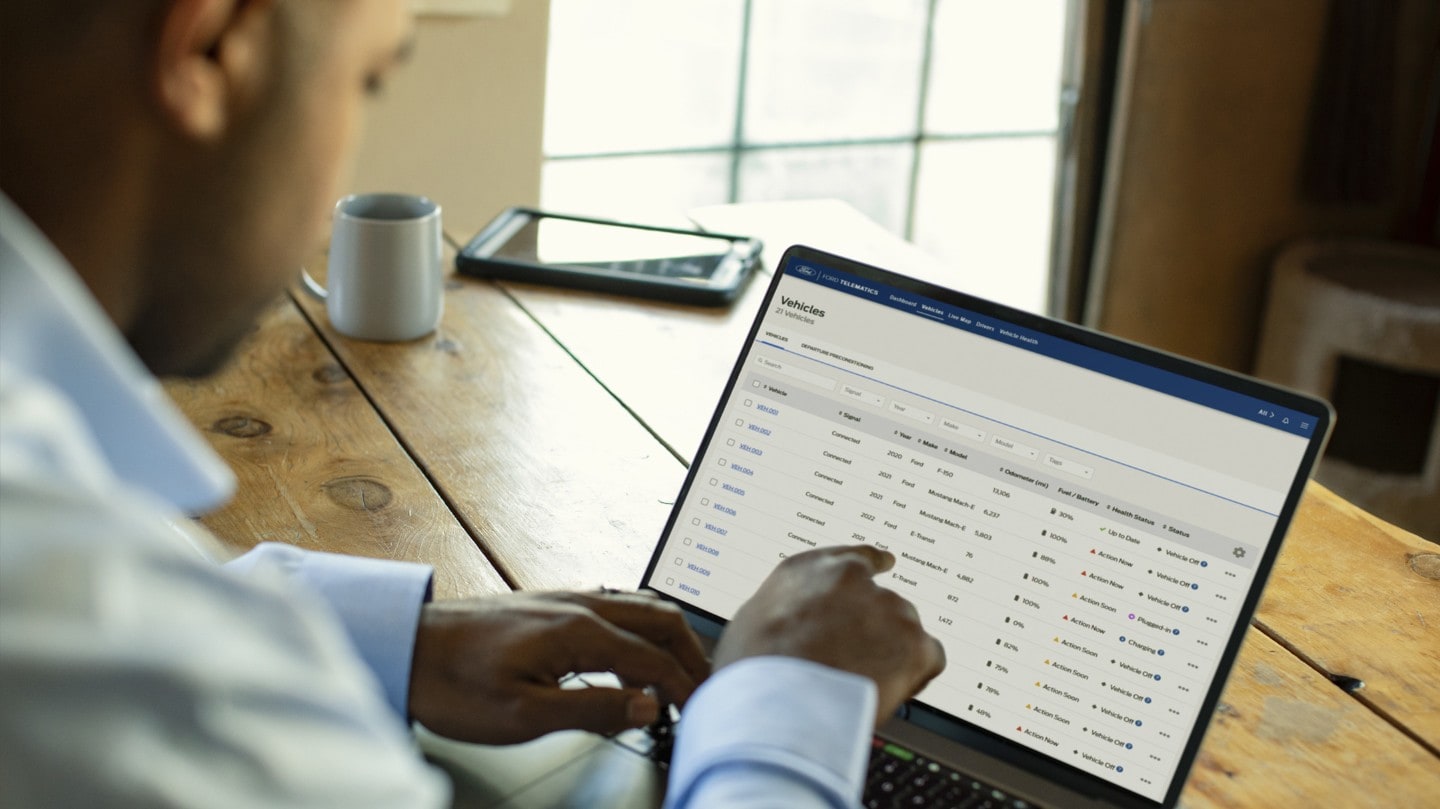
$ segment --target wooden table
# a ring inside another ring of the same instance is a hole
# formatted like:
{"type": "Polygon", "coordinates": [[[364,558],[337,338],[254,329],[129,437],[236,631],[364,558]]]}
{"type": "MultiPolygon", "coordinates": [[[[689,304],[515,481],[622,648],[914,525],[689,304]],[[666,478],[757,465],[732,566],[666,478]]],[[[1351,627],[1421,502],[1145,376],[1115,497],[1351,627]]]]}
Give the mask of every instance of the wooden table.
{"type": "MultiPolygon", "coordinates": [[[[369,556],[423,561],[434,565],[439,598],[531,589],[636,586],[765,287],[763,272],[731,310],[716,311],[510,283],[450,279],[441,328],[432,336],[406,344],[365,343],[336,335],[318,304],[298,293],[271,308],[229,369],[205,381],[169,383],[169,391],[238,473],[241,493],[232,504],[203,520],[237,554],[263,540],[369,556]]],[[[1310,485],[1183,796],[1185,807],[1371,806],[1440,806],[1440,547],[1358,510],[1316,483],[1310,485]]],[[[798,240],[934,278],[944,271],[838,202],[771,206],[726,206],[696,214],[706,227],[754,232],[772,245],[764,264],[771,267],[783,246],[798,240]]]]}

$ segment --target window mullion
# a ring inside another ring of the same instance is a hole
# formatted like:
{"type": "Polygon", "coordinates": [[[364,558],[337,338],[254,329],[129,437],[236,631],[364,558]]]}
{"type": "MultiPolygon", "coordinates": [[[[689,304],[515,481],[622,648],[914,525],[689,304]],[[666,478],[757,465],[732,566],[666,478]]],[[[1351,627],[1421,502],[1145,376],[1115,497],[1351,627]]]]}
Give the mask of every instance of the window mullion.
{"type": "Polygon", "coordinates": [[[729,150],[728,202],[733,203],[738,202],[738,195],[741,157],[743,153],[745,113],[748,92],[750,43],[752,28],[753,0],[744,0],[741,33],[738,82],[733,132],[729,150]]]}
{"type": "Polygon", "coordinates": [[[913,241],[921,156],[921,147],[925,138],[925,115],[927,106],[935,35],[934,24],[939,0],[929,0],[927,6],[923,48],[920,69],[916,114],[911,159],[911,167],[907,192],[903,237],[908,241],[913,241]]]}

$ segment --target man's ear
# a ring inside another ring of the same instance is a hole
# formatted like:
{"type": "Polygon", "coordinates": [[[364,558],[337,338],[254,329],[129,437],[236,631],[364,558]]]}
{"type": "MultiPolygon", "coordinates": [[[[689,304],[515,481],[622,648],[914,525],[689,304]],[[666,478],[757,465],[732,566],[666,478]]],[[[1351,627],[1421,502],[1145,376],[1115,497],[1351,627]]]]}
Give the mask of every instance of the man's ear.
{"type": "Polygon", "coordinates": [[[261,91],[272,69],[275,0],[172,0],[166,4],[158,22],[158,36],[152,64],[153,84],[159,105],[168,122],[186,137],[207,142],[217,140],[224,134],[235,112],[261,91]]]}

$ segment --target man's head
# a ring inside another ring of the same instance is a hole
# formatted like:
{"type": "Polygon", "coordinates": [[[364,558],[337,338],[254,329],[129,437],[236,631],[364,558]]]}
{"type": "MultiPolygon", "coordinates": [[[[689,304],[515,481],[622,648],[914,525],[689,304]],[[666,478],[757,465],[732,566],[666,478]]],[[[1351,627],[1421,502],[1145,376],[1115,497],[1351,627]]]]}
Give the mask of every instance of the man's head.
{"type": "Polygon", "coordinates": [[[329,206],[338,195],[358,137],[364,102],[399,60],[408,41],[410,20],[402,0],[7,0],[0,7],[0,189],[9,195],[64,253],[144,360],[158,373],[202,373],[217,365],[323,238],[329,206]]]}

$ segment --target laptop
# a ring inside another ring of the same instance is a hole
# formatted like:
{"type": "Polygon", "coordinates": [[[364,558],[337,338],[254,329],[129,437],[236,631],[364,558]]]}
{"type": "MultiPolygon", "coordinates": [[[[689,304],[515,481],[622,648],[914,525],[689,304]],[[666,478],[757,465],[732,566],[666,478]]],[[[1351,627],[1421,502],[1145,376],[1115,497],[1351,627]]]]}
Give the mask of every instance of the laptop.
{"type": "MultiPolygon", "coordinates": [[[[881,583],[915,602],[926,628],[947,648],[948,668],[877,731],[865,806],[932,805],[1170,807],[1176,804],[1291,518],[1334,420],[1327,403],[1239,375],[798,245],[784,253],[641,583],[679,606],[698,633],[711,640],[783,557],[817,547],[864,542],[891,551],[898,561],[881,583]]],[[[576,754],[565,779],[533,778],[498,805],[590,805],[603,795],[634,805],[659,801],[664,778],[639,756],[599,752],[611,747],[647,754],[655,745],[632,734],[591,744],[576,736],[540,741],[576,754]]]]}

